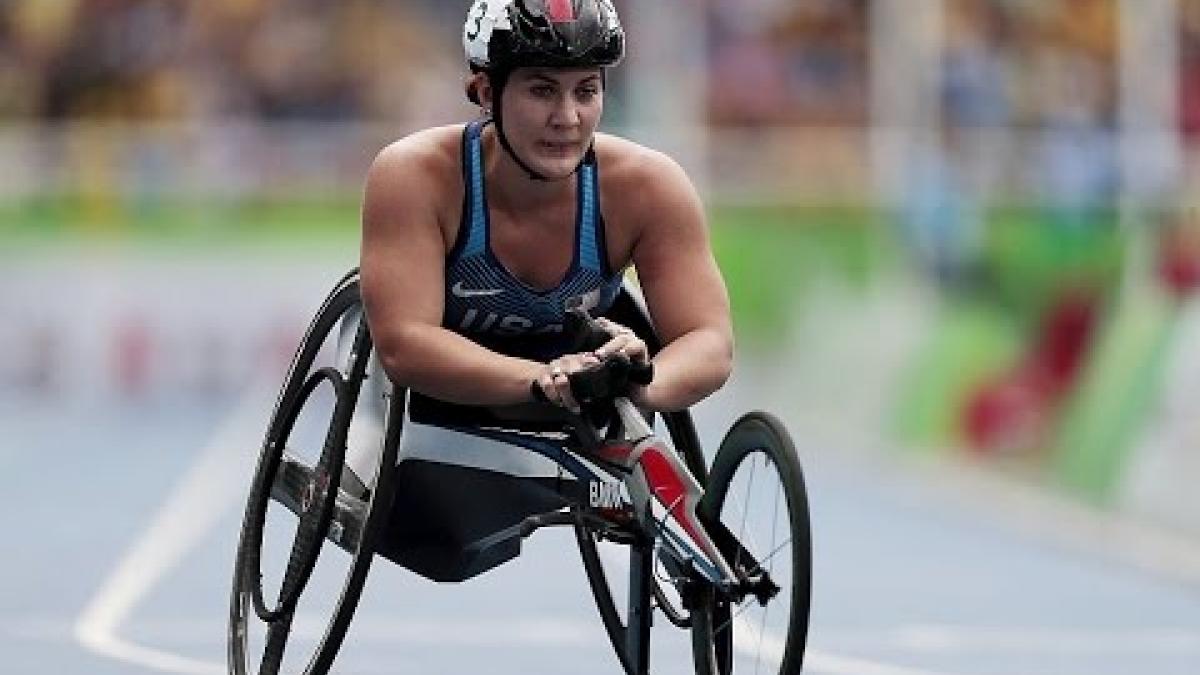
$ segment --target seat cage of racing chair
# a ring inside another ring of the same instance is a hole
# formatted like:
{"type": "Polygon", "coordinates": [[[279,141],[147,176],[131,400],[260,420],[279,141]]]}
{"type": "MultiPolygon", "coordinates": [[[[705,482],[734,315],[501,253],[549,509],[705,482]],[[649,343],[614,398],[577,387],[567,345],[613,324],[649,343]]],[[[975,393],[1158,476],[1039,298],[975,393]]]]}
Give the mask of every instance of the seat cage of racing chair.
{"type": "MultiPolygon", "coordinates": [[[[548,512],[491,532],[482,538],[465,545],[467,565],[450,567],[437,574],[402,549],[394,547],[403,537],[389,526],[390,534],[377,544],[381,555],[424,576],[441,581],[463,581],[519,555],[522,540],[543,525],[569,525],[561,513],[548,512]]],[[[625,283],[612,306],[603,316],[631,329],[645,342],[652,355],[661,349],[661,342],[655,332],[639,291],[625,283]]],[[[706,478],[705,460],[690,412],[685,410],[661,414],[674,446],[697,481],[703,486],[706,478]]],[[[490,412],[498,419],[521,420],[536,420],[557,419],[553,410],[544,404],[524,404],[494,409],[490,412]]],[[[393,512],[393,519],[404,517],[398,512],[393,512]]]]}

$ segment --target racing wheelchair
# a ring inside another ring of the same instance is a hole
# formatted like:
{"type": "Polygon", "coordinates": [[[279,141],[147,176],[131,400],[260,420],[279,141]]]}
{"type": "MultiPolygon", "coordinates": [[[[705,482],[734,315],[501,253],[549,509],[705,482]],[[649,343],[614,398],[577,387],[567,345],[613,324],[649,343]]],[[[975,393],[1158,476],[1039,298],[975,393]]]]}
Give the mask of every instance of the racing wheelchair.
{"type": "MultiPolygon", "coordinates": [[[[494,418],[488,424],[533,429],[527,449],[560,467],[557,478],[540,482],[533,497],[505,495],[522,506],[514,512],[488,509],[490,517],[465,535],[450,564],[409,528],[422,497],[411,478],[420,462],[404,460],[399,451],[408,408],[416,397],[390,382],[379,367],[362,309],[357,269],[336,284],[307,329],[278,396],[250,487],[234,567],[228,631],[228,667],[231,674],[328,673],[346,635],[374,558],[383,557],[432,580],[465,580],[519,555],[521,542],[543,527],[572,527],[588,582],[621,669],[629,675],[648,674],[652,614],[657,610],[673,625],[689,630],[697,674],[801,673],[808,627],[811,579],[811,548],[807,499],[801,467],[788,433],[777,419],[763,412],[746,413],[731,426],[708,468],[689,411],[661,414],[671,444],[654,433],[654,418],[639,411],[624,395],[630,384],[653,375],[617,358],[571,381],[584,410],[578,415],[544,404],[494,418]],[[297,622],[297,607],[310,585],[319,558],[341,557],[334,585],[341,590],[322,612],[329,615],[312,646],[283,660],[297,622]],[[627,579],[610,579],[599,553],[600,544],[628,551],[627,579]],[[347,446],[361,443],[362,429],[374,429],[370,466],[356,471],[347,463],[347,446]],[[267,541],[282,543],[277,561],[264,553],[267,541]],[[252,647],[248,635],[262,633],[252,647]],[[288,522],[281,532],[273,523],[288,522]]],[[[661,348],[636,290],[626,286],[607,317],[633,329],[653,351],[661,348]]],[[[582,348],[603,340],[582,311],[567,326],[582,348]]]]}

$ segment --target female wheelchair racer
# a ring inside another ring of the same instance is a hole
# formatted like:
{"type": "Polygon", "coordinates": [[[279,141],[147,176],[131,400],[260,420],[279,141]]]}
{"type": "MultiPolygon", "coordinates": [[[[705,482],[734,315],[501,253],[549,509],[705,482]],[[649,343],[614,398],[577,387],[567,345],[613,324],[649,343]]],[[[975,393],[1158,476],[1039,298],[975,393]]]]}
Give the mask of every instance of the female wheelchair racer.
{"type": "MultiPolygon", "coordinates": [[[[468,453],[440,466],[426,458],[398,456],[405,427],[406,391],[391,384],[374,356],[355,270],[338,283],[310,325],[279,396],[252,483],[235,564],[228,640],[230,673],[329,672],[353,616],[373,558],[378,554],[429,579],[463,582],[519,555],[521,541],[543,526],[572,526],[594,599],[622,670],[632,675],[648,673],[651,615],[657,610],[674,625],[691,630],[696,673],[801,673],[807,631],[811,581],[811,549],[805,488],[795,449],[782,425],[767,413],[748,413],[729,428],[709,471],[688,411],[662,414],[673,445],[659,439],[624,395],[630,378],[646,377],[618,358],[571,380],[583,408],[578,416],[555,406],[495,409],[483,427],[527,433],[531,443],[513,454],[543,459],[558,469],[553,476],[536,473],[538,465],[481,467],[468,453]],[[310,580],[319,558],[339,563],[340,590],[328,605],[327,625],[316,644],[292,644],[298,606],[321,589],[310,580]],[[597,550],[601,541],[629,548],[628,578],[623,593],[616,593],[597,550]],[[298,516],[294,537],[272,555],[268,520],[287,519],[280,511],[298,516]],[[374,446],[371,465],[358,473],[346,465],[347,446],[374,446]],[[673,485],[652,462],[683,462],[694,479],[673,485]],[[469,481],[447,500],[443,480],[448,476],[469,481]],[[304,426],[317,433],[304,441],[304,426]]],[[[610,318],[633,329],[655,350],[660,346],[635,290],[626,286],[610,312],[610,318]]],[[[573,328],[583,345],[589,336],[582,318],[573,328]]]]}

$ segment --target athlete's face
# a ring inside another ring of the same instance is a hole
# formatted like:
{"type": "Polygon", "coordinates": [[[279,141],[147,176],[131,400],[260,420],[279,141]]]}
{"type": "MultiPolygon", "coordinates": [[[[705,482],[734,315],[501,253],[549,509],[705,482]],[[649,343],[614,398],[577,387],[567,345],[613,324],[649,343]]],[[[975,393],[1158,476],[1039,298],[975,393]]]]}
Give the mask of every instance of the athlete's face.
{"type": "Polygon", "coordinates": [[[567,178],[574,172],[590,145],[603,110],[603,87],[600,69],[571,69],[519,68],[511,74],[502,96],[504,132],[519,156],[537,172],[550,179],[567,178]]]}

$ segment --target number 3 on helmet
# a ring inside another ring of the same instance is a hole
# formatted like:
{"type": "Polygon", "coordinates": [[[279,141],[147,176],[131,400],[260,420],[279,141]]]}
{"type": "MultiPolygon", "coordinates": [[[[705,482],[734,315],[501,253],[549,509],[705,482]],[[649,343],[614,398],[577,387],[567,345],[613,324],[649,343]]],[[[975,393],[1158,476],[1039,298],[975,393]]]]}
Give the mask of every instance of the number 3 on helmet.
{"type": "Polygon", "coordinates": [[[605,67],[616,65],[624,55],[624,33],[612,0],[474,0],[464,25],[463,40],[467,60],[473,71],[510,70],[521,67],[557,67],[576,68],[605,67]]]}

